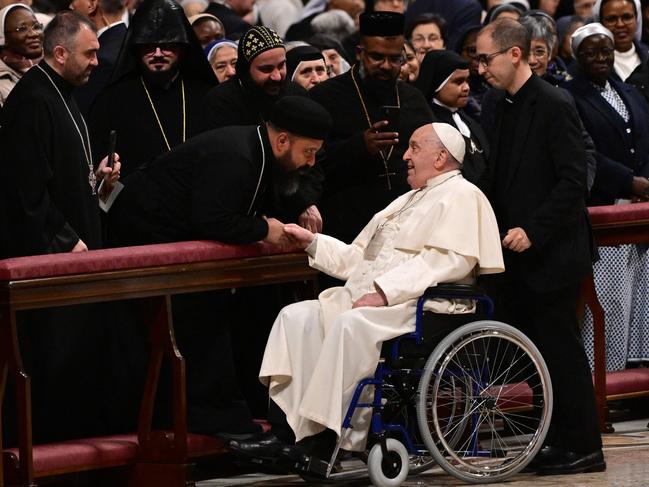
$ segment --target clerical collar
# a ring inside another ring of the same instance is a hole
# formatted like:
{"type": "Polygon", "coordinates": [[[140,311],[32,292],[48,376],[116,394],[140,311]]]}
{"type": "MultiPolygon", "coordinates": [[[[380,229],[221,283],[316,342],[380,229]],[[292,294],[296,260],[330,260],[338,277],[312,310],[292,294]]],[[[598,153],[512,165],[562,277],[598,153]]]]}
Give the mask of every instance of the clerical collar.
{"type": "Polygon", "coordinates": [[[47,73],[55,84],[58,89],[65,95],[70,96],[75,88],[75,86],[67,81],[61,76],[43,59],[38,65],[47,73]]]}
{"type": "Polygon", "coordinates": [[[505,95],[505,100],[511,104],[515,104],[524,101],[532,90],[533,79],[537,76],[533,72],[532,74],[521,87],[512,97],[506,90],[505,95]]]}
{"type": "Polygon", "coordinates": [[[433,103],[446,109],[454,113],[458,111],[458,108],[456,107],[451,107],[438,100],[437,98],[433,98],[432,101],[433,103]]]}

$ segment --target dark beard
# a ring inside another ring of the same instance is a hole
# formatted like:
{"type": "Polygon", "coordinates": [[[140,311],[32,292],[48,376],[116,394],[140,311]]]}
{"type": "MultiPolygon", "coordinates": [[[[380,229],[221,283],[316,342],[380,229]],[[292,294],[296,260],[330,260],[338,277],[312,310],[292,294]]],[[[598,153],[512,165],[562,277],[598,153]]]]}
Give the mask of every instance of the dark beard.
{"type": "Polygon", "coordinates": [[[384,105],[396,105],[395,90],[396,90],[397,78],[389,80],[382,80],[367,76],[361,66],[359,70],[366,92],[384,105]]]}
{"type": "Polygon", "coordinates": [[[161,72],[155,71],[151,71],[145,68],[143,74],[143,76],[147,84],[155,86],[162,89],[168,89],[178,75],[179,71],[177,67],[170,69],[172,70],[161,72]]]}
{"type": "Polygon", "coordinates": [[[300,169],[286,172],[281,170],[276,171],[274,177],[274,185],[276,194],[282,197],[287,197],[296,193],[299,188],[301,175],[304,171],[304,167],[300,169]]]}

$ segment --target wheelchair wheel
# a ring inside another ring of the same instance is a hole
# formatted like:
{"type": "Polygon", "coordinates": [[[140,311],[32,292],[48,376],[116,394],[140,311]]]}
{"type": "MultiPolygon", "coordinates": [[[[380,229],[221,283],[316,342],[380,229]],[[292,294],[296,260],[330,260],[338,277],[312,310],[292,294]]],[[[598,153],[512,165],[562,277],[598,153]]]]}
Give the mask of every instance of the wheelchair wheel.
{"type": "Polygon", "coordinates": [[[369,477],[373,485],[377,487],[395,487],[399,486],[404,482],[408,475],[409,469],[409,456],[406,448],[400,441],[390,438],[386,439],[387,456],[383,454],[380,443],[375,444],[370,451],[367,464],[369,477]]]}
{"type": "Polygon", "coordinates": [[[523,333],[508,325],[493,321],[479,321],[462,326],[443,339],[428,359],[420,381],[417,408],[417,417],[422,439],[436,461],[446,472],[463,481],[473,483],[487,483],[501,481],[523,469],[540,449],[549,427],[552,410],[552,388],[548,370],[537,348],[523,333]]]}

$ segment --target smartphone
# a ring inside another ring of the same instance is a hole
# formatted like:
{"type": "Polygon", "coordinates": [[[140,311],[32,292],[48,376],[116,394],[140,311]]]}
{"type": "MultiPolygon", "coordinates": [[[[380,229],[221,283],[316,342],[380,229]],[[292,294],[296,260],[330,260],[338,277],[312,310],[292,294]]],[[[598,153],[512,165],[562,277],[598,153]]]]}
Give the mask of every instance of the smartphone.
{"type": "Polygon", "coordinates": [[[117,134],[116,130],[111,130],[109,134],[109,154],[106,166],[112,168],[114,164],[116,145],[117,134]]]}
{"type": "Polygon", "coordinates": [[[388,126],[383,127],[381,131],[386,132],[398,132],[399,122],[399,114],[400,108],[397,106],[389,106],[385,105],[381,107],[381,120],[388,120],[388,126]]]}

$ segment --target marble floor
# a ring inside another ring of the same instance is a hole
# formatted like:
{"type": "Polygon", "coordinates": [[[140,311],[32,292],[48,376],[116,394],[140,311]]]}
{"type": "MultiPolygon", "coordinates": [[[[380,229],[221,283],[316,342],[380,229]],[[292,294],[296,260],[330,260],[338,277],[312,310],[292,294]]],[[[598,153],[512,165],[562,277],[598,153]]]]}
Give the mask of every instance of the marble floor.
{"type": "MultiPolygon", "coordinates": [[[[617,432],[603,436],[607,470],[601,473],[564,476],[539,477],[533,474],[519,474],[506,483],[488,484],[494,486],[520,487],[525,486],[543,487],[556,486],[585,487],[649,487],[649,432],[646,419],[614,424],[617,432]]],[[[298,476],[271,476],[259,474],[249,474],[234,477],[209,480],[197,483],[197,487],[255,486],[274,487],[307,485],[298,476]]],[[[434,468],[425,473],[410,477],[401,485],[405,487],[426,486],[461,486],[465,484],[449,476],[438,468],[434,468]]],[[[358,487],[371,485],[367,479],[344,483],[344,485],[358,487]]]]}

